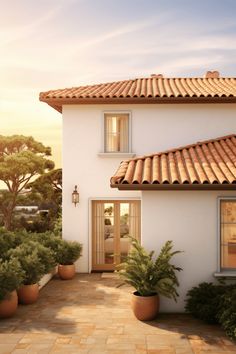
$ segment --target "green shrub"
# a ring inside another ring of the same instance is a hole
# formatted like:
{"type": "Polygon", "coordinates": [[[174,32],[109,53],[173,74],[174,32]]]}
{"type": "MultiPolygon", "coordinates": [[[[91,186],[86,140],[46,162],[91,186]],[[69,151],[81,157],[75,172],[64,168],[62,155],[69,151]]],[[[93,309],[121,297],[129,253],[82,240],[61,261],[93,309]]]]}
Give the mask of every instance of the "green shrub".
{"type": "Polygon", "coordinates": [[[180,251],[172,252],[172,241],[167,241],[161,250],[159,255],[156,259],[153,259],[154,251],[148,253],[135,238],[131,238],[132,248],[127,257],[126,261],[122,263],[117,267],[120,277],[124,279],[126,283],[132,285],[137,291],[140,296],[149,296],[155,293],[158,293],[169,298],[172,298],[176,301],[178,294],[176,288],[179,285],[177,277],[175,272],[181,270],[181,268],[176,267],[170,263],[171,258],[180,251]]]}
{"type": "Polygon", "coordinates": [[[5,300],[3,299],[7,298],[8,294],[14,290],[15,290],[21,285],[23,281],[24,273],[19,262],[17,258],[12,258],[9,260],[4,260],[0,259],[0,301],[5,300]]]}
{"type": "Polygon", "coordinates": [[[204,282],[193,288],[188,291],[187,296],[185,310],[190,313],[195,317],[205,321],[208,323],[217,323],[218,321],[216,317],[217,316],[219,301],[220,296],[225,293],[225,286],[221,285],[214,285],[211,283],[204,282]]]}
{"type": "Polygon", "coordinates": [[[70,241],[62,240],[62,238],[58,245],[58,247],[56,253],[56,259],[58,264],[65,265],[69,265],[73,264],[76,260],[80,258],[82,253],[82,245],[79,243],[75,241],[70,241]]]}
{"type": "Polygon", "coordinates": [[[43,275],[49,272],[55,265],[55,260],[54,255],[49,248],[47,248],[37,242],[31,241],[27,241],[29,242],[24,242],[20,245],[14,249],[10,250],[8,253],[10,257],[14,257],[18,259],[23,270],[25,274],[24,275],[23,283],[26,285],[37,283],[43,275]]]}
{"type": "Polygon", "coordinates": [[[55,236],[54,234],[50,232],[45,232],[47,233],[28,233],[28,237],[30,240],[38,242],[44,246],[50,249],[51,251],[54,255],[55,261],[57,257],[57,253],[61,243],[61,239],[59,236],[55,236]]]}
{"type": "Polygon", "coordinates": [[[236,285],[232,286],[228,286],[228,288],[226,292],[220,297],[219,310],[217,315],[217,319],[224,329],[227,335],[232,339],[236,340],[236,285]]]}
{"type": "Polygon", "coordinates": [[[1,257],[2,259],[6,259],[7,255],[7,253],[10,249],[14,248],[21,243],[21,240],[18,235],[12,232],[8,231],[3,228],[0,228],[0,243],[1,257]]]}
{"type": "Polygon", "coordinates": [[[228,336],[232,339],[236,339],[236,284],[226,285],[215,285],[211,283],[202,283],[188,291],[186,301],[187,303],[185,308],[187,312],[189,312],[195,317],[205,321],[209,323],[217,323],[221,324],[225,331],[228,336]]]}

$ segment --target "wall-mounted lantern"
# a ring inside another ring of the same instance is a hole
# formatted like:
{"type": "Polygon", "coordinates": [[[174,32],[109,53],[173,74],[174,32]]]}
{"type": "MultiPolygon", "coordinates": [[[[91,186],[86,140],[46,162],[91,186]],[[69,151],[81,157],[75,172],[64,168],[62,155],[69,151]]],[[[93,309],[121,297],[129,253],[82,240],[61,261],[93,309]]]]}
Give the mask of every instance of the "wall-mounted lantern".
{"type": "Polygon", "coordinates": [[[75,206],[75,208],[78,202],[79,204],[79,194],[77,190],[77,185],[75,185],[75,188],[72,194],[72,202],[75,206]]]}

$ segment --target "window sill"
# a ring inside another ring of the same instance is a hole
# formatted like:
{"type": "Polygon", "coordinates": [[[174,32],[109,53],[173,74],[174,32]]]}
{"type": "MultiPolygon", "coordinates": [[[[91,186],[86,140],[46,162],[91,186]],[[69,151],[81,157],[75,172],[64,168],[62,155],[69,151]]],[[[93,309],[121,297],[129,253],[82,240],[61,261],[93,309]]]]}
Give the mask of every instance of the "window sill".
{"type": "Polygon", "coordinates": [[[109,157],[107,158],[111,157],[126,158],[130,158],[135,157],[136,154],[134,153],[130,153],[114,152],[104,152],[102,153],[98,153],[98,156],[101,157],[106,157],[104,158],[109,157]]]}
{"type": "Polygon", "coordinates": [[[226,271],[218,272],[214,273],[214,277],[219,278],[236,278],[236,271],[232,270],[234,271],[226,271]]]}

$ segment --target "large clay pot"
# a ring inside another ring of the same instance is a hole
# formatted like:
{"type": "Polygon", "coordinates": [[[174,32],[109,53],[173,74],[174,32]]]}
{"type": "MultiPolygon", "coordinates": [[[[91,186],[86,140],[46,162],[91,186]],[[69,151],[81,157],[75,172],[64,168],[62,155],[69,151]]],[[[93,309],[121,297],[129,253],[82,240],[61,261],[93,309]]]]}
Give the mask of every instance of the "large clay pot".
{"type": "Polygon", "coordinates": [[[73,278],[75,274],[75,265],[73,264],[71,265],[58,265],[58,273],[61,279],[65,280],[69,280],[73,278]]]}
{"type": "Polygon", "coordinates": [[[18,299],[16,290],[13,291],[7,295],[7,296],[4,300],[0,301],[0,318],[7,318],[13,316],[16,311],[18,304],[18,299]]]}
{"type": "Polygon", "coordinates": [[[142,321],[147,321],[155,319],[158,314],[159,310],[159,305],[160,303],[159,296],[156,294],[149,296],[142,296],[138,295],[138,292],[134,292],[132,296],[132,301],[131,303],[134,314],[136,318],[142,321]]]}
{"type": "Polygon", "coordinates": [[[37,301],[39,294],[39,288],[38,284],[34,284],[30,285],[25,285],[21,286],[18,290],[18,298],[20,303],[23,304],[31,304],[37,301]]]}

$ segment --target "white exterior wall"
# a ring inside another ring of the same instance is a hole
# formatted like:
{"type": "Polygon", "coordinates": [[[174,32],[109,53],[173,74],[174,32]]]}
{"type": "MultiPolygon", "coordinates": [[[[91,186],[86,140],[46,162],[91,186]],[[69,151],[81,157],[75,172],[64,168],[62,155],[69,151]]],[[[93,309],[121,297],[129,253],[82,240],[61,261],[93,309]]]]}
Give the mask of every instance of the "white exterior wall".
{"type": "Polygon", "coordinates": [[[161,298],[161,311],[168,312],[180,312],[184,310],[184,300],[189,289],[204,281],[214,281],[213,273],[217,272],[218,260],[218,197],[227,196],[236,196],[236,191],[148,191],[144,191],[142,197],[142,242],[145,248],[149,250],[155,250],[158,254],[160,249],[167,240],[173,240],[174,250],[181,250],[184,252],[173,257],[172,263],[180,267],[184,270],[177,274],[180,284],[178,291],[180,295],[177,304],[172,300],[161,298]]]}
{"type": "Polygon", "coordinates": [[[236,132],[236,121],[235,116],[236,104],[182,104],[138,105],[69,105],[63,106],[63,237],[69,240],[77,240],[83,244],[83,256],[78,263],[78,271],[87,273],[90,269],[90,261],[91,251],[90,247],[91,237],[90,213],[89,209],[90,199],[118,198],[122,199],[141,196],[141,192],[125,192],[110,188],[110,178],[116,170],[122,158],[118,157],[109,158],[98,156],[103,147],[103,127],[102,120],[104,111],[130,111],[132,116],[132,151],[138,155],[147,154],[188,144],[201,140],[218,137],[236,132]],[[71,201],[71,194],[77,183],[80,195],[80,204],[75,208],[71,201]]]}

